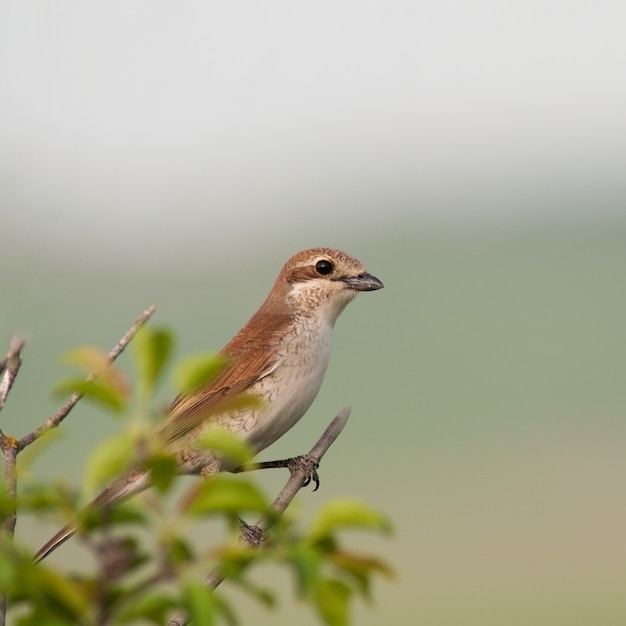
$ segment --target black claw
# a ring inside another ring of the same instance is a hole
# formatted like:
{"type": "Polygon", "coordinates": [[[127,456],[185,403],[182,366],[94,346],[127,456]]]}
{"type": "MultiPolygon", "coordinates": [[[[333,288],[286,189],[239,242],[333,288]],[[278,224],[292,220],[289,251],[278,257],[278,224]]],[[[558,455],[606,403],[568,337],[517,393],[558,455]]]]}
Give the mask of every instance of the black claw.
{"type": "Polygon", "coordinates": [[[317,463],[313,463],[311,458],[306,455],[295,457],[287,460],[286,465],[292,473],[299,470],[303,471],[307,474],[302,486],[307,486],[313,482],[315,485],[314,491],[318,490],[320,484],[320,480],[317,471],[319,464],[317,463]]]}
{"type": "Polygon", "coordinates": [[[313,490],[313,492],[317,491],[320,485],[320,481],[319,476],[315,468],[312,473],[312,479],[315,484],[315,486],[313,490]]]}

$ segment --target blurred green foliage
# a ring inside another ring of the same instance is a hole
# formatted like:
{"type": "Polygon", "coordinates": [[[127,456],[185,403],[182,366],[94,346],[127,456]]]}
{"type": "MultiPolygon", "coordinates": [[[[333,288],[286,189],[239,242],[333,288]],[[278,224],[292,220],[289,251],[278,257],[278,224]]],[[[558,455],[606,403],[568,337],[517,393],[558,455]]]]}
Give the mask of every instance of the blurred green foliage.
{"type": "MultiPolygon", "coordinates": [[[[80,503],[122,472],[138,465],[148,467],[161,496],[172,496],[176,485],[176,461],[152,434],[154,420],[162,416],[152,408],[158,384],[174,343],[167,329],[143,327],[133,344],[134,380],[133,384],[94,347],[81,347],[66,355],[65,361],[86,371],[89,382],[73,377],[56,387],[66,393],[77,391],[123,419],[121,431],[100,443],[87,459],[82,487],[71,489],[22,473],[18,487],[17,514],[30,513],[55,518],[59,525],[78,520],[80,538],[90,553],[89,565],[79,573],[52,566],[48,561],[34,565],[31,551],[4,538],[0,553],[0,592],[8,597],[13,623],[17,626],[51,626],[165,623],[178,611],[184,611],[195,626],[238,623],[232,604],[202,585],[203,577],[216,568],[251,597],[267,605],[274,605],[278,590],[257,586],[248,574],[259,563],[272,563],[286,570],[295,581],[293,589],[315,611],[321,622],[333,626],[347,625],[354,595],[368,597],[372,575],[390,575],[390,569],[376,558],[354,553],[344,548],[340,536],[342,529],[356,527],[376,533],[389,531],[389,522],[378,512],[359,501],[332,501],[321,507],[310,527],[300,528],[293,517],[277,518],[266,495],[248,478],[219,475],[192,484],[177,498],[137,498],[106,510],[83,509],[80,503]],[[224,542],[207,549],[198,547],[188,534],[191,522],[210,517],[223,518],[234,531],[224,542]],[[270,516],[275,527],[258,549],[245,548],[238,540],[238,517],[245,513],[270,516]]],[[[225,364],[221,356],[196,357],[173,369],[179,391],[194,390],[211,380],[225,364]]],[[[200,443],[237,464],[247,463],[253,456],[245,444],[231,433],[212,428],[200,443]]],[[[10,511],[14,503],[4,496],[0,500],[0,512],[10,511]]]]}

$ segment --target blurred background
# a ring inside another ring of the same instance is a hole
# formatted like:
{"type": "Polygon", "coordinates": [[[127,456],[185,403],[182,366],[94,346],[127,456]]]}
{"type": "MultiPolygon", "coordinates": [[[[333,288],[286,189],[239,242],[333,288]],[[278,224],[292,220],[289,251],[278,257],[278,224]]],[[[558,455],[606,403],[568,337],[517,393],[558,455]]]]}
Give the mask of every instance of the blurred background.
{"type": "MultiPolygon", "coordinates": [[[[261,303],[284,261],[300,248],[321,245],[343,248],[384,281],[386,290],[360,297],[337,322],[333,359],[321,394],[304,420],[262,458],[279,458],[308,450],[332,416],[346,404],[354,406],[351,421],[324,461],[320,493],[301,492],[298,502],[305,520],[325,500],[344,495],[363,498],[391,516],[396,530],[392,539],[349,536],[351,546],[386,556],[398,575],[376,585],[373,605],[358,603],[354,624],[488,625],[623,624],[626,613],[626,422],[626,76],[623,2],[461,2],[205,2],[148,0],[120,3],[5,1],[0,7],[0,342],[6,347],[13,332],[27,339],[25,363],[2,417],[3,432],[20,436],[42,422],[60,404],[49,392],[67,373],[58,363],[59,354],[85,342],[109,349],[147,306],[157,304],[154,322],[176,329],[178,357],[221,347],[261,303]]],[[[119,425],[84,403],[64,422],[60,439],[42,455],[34,470],[78,482],[89,449],[119,425]]],[[[273,612],[243,602],[244,624],[317,623],[304,607],[286,600],[273,612]]],[[[38,548],[53,528],[34,519],[19,524],[19,539],[38,548]]],[[[55,555],[58,563],[79,564],[83,551],[71,542],[55,555]]],[[[285,477],[259,476],[271,494],[285,477]]]]}

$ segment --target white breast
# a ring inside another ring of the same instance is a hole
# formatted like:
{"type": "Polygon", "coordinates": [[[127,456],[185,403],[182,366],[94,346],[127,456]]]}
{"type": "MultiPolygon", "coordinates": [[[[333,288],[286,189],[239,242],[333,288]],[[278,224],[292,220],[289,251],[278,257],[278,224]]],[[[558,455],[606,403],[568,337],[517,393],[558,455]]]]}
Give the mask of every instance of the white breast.
{"type": "Polygon", "coordinates": [[[327,368],[331,352],[332,336],[332,326],[316,317],[311,317],[296,324],[298,332],[285,337],[281,343],[280,354],[276,368],[270,375],[258,383],[258,393],[265,398],[262,408],[257,411],[247,437],[252,446],[259,451],[270,445],[294,426],[310,407],[320,388],[327,368]]]}

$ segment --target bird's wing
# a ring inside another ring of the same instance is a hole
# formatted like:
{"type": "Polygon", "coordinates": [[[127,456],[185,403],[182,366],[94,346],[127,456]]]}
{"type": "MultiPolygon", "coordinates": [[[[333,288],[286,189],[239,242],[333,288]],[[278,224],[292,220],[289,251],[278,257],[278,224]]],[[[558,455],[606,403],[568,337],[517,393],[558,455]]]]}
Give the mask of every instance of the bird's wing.
{"type": "Polygon", "coordinates": [[[206,420],[210,420],[236,406],[238,397],[257,382],[274,371],[276,367],[276,345],[283,333],[281,332],[289,321],[288,316],[271,316],[264,320],[266,332],[259,335],[251,336],[244,327],[221,352],[230,360],[223,371],[205,387],[191,394],[182,394],[175,398],[163,423],[155,432],[162,444],[166,446],[176,441],[194,429],[206,420]]]}

